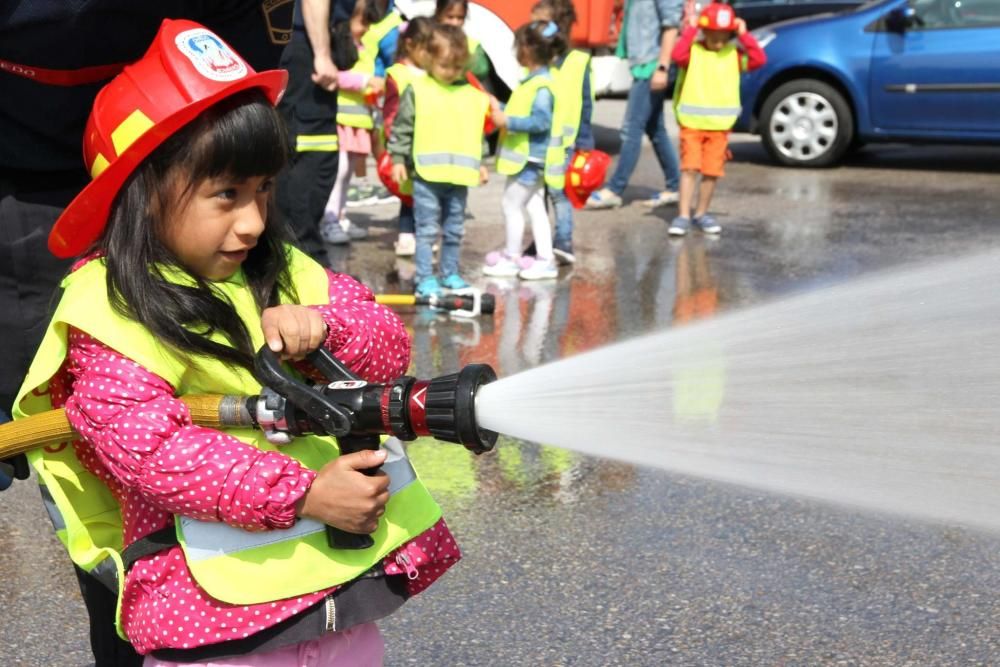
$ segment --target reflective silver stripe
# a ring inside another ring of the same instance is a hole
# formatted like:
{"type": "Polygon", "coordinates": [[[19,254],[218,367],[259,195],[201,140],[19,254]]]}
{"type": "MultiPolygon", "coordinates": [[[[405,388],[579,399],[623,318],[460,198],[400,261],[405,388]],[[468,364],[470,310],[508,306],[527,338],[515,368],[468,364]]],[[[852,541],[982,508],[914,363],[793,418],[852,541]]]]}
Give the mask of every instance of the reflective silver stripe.
{"type": "MultiPolygon", "coordinates": [[[[326,524],[310,519],[300,519],[290,529],[255,532],[247,531],[217,522],[206,522],[179,516],[185,545],[185,556],[192,561],[201,561],[245,550],[297,539],[318,532],[325,531],[326,524]]],[[[389,494],[395,494],[415,481],[416,474],[403,449],[401,442],[395,438],[390,438],[382,444],[387,451],[386,461],[381,468],[390,478],[389,494]]]]}
{"type": "Polygon", "coordinates": [[[498,157],[501,160],[506,160],[520,164],[524,164],[527,160],[527,156],[510,149],[501,148],[498,157]]]}
{"type": "Polygon", "coordinates": [[[707,116],[722,116],[739,115],[741,108],[739,107],[734,108],[708,107],[685,104],[681,103],[678,107],[678,112],[694,115],[707,116]]]}
{"type": "Polygon", "coordinates": [[[118,571],[117,566],[112,558],[108,557],[103,560],[96,566],[90,570],[89,574],[99,581],[113,592],[118,593],[118,571]]]}
{"type": "Polygon", "coordinates": [[[454,166],[478,170],[482,161],[475,158],[463,155],[452,153],[430,153],[415,156],[417,166],[431,167],[432,166],[454,166]]]}
{"type": "Polygon", "coordinates": [[[338,139],[337,135],[317,135],[313,136],[307,135],[299,135],[296,139],[296,148],[297,152],[308,152],[312,151],[321,152],[334,152],[338,150],[338,139]]]}
{"type": "Polygon", "coordinates": [[[550,137],[548,145],[550,147],[558,147],[563,145],[564,138],[563,134],[558,136],[554,136],[550,137]]]}
{"type": "Polygon", "coordinates": [[[574,126],[568,125],[563,126],[563,137],[572,137],[576,130],[574,126]]]}
{"type": "Polygon", "coordinates": [[[337,114],[364,115],[369,115],[369,109],[366,105],[346,104],[338,104],[337,114]]]}
{"type": "Polygon", "coordinates": [[[51,494],[46,485],[39,486],[43,501],[44,506],[55,529],[57,531],[66,529],[66,525],[61,513],[56,504],[51,494]]]}
{"type": "Polygon", "coordinates": [[[566,170],[566,164],[554,164],[546,167],[546,175],[564,175],[566,170]]]}

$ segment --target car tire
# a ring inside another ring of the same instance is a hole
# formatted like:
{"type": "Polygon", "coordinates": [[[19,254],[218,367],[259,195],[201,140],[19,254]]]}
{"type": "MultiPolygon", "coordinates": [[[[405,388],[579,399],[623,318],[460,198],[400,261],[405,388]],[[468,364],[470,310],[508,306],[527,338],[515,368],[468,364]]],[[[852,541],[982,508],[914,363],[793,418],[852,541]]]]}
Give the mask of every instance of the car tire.
{"type": "Polygon", "coordinates": [[[802,167],[822,167],[834,164],[843,156],[852,144],[854,136],[854,120],[850,107],[841,93],[827,83],[811,79],[798,79],[783,84],[770,93],[762,106],[759,121],[760,132],[765,147],[774,160],[784,165],[802,167]]]}

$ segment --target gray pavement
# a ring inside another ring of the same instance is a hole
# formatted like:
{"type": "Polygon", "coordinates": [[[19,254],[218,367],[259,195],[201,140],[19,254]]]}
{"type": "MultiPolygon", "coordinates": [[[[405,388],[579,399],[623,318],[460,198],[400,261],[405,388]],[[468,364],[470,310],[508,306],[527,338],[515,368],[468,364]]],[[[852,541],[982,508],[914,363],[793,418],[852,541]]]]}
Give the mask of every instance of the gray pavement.
{"type": "MultiPolygon", "coordinates": [[[[464,551],[465,559],[437,584],[381,624],[388,644],[387,665],[1000,665],[1000,537],[955,527],[858,512],[829,504],[782,497],[503,439],[494,453],[476,458],[449,444],[410,449],[418,469],[434,491],[464,551]]],[[[499,178],[471,196],[463,258],[470,279],[498,296],[496,317],[461,323],[429,312],[403,313],[414,336],[414,373],[433,376],[472,362],[488,361],[503,375],[601,345],[901,264],[994,246],[1000,211],[995,148],[881,146],[865,148],[841,167],[827,170],[791,170],[772,167],[755,138],[735,135],[732,161],[712,207],[725,231],[718,240],[695,235],[680,241],[668,239],[665,223],[675,214],[672,206],[651,213],[634,204],[615,211],[579,213],[574,241],[580,262],[557,280],[533,285],[483,281],[477,269],[483,254],[503,241],[499,178]]],[[[86,621],[71,570],[44,517],[34,484],[23,483],[0,495],[0,596],[4,612],[0,640],[4,664],[88,665],[86,621]]],[[[372,240],[335,251],[335,267],[359,275],[379,292],[411,290],[412,263],[392,257],[395,208],[359,209],[352,217],[372,231],[372,240]]],[[[615,153],[623,101],[603,100],[597,103],[600,146],[615,153]]],[[[647,146],[626,198],[638,199],[663,185],[647,146]]]]}

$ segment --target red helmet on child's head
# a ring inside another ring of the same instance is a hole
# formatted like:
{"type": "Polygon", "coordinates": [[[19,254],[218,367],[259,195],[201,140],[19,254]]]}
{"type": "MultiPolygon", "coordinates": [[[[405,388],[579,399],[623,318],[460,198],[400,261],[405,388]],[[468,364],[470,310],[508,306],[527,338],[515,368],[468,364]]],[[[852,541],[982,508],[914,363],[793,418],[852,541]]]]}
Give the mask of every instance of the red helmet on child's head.
{"type": "Polygon", "coordinates": [[[567,168],[564,188],[567,198],[575,208],[579,209],[583,207],[589,195],[603,185],[611,160],[608,154],[599,150],[590,151],[576,151],[573,155],[567,168]]]}
{"type": "Polygon", "coordinates": [[[67,258],[81,254],[99,237],[106,224],[112,202],[124,183],[140,163],[168,138],[210,106],[243,90],[258,87],[275,105],[283,92],[287,81],[287,72],[279,70],[257,73],[217,35],[194,21],[164,20],[150,48],[141,59],[128,66],[98,93],[88,120],[83,139],[84,162],[93,179],[67,207],[56,222],[48,241],[49,250],[58,257],[67,258]]]}
{"type": "Polygon", "coordinates": [[[731,6],[727,4],[719,2],[712,2],[703,9],[698,20],[698,27],[709,30],[730,31],[736,31],[735,21],[736,17],[735,12],[731,6]]]}

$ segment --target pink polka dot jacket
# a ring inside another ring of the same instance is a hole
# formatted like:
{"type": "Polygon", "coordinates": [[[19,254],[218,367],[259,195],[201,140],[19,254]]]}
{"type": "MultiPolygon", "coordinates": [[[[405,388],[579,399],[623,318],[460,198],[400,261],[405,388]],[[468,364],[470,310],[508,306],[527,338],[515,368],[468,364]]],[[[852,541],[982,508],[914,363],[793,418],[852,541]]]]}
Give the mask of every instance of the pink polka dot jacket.
{"type": "MultiPolygon", "coordinates": [[[[65,406],[70,423],[84,438],[73,445],[82,464],[106,483],[122,507],[124,545],[173,524],[174,513],[257,531],[292,527],[295,521],[295,505],[310,485],[316,474],[280,452],[262,451],[218,430],[194,425],[187,409],[166,381],[81,331],[71,329],[66,363],[50,384],[53,406],[65,406]]],[[[192,578],[179,545],[137,561],[126,577],[122,603],[122,623],[129,640],[141,655],[160,648],[191,648],[249,636],[301,612],[325,598],[334,588],[295,598],[239,607],[210,598],[192,578]]],[[[405,373],[409,359],[409,340],[401,321],[390,309],[375,303],[373,293],[349,276],[328,273],[330,304],[316,307],[330,329],[325,345],[349,368],[367,381],[386,381],[405,373]]],[[[410,594],[421,592],[462,556],[444,520],[387,556],[383,563],[387,574],[406,574],[410,594]]]]}

